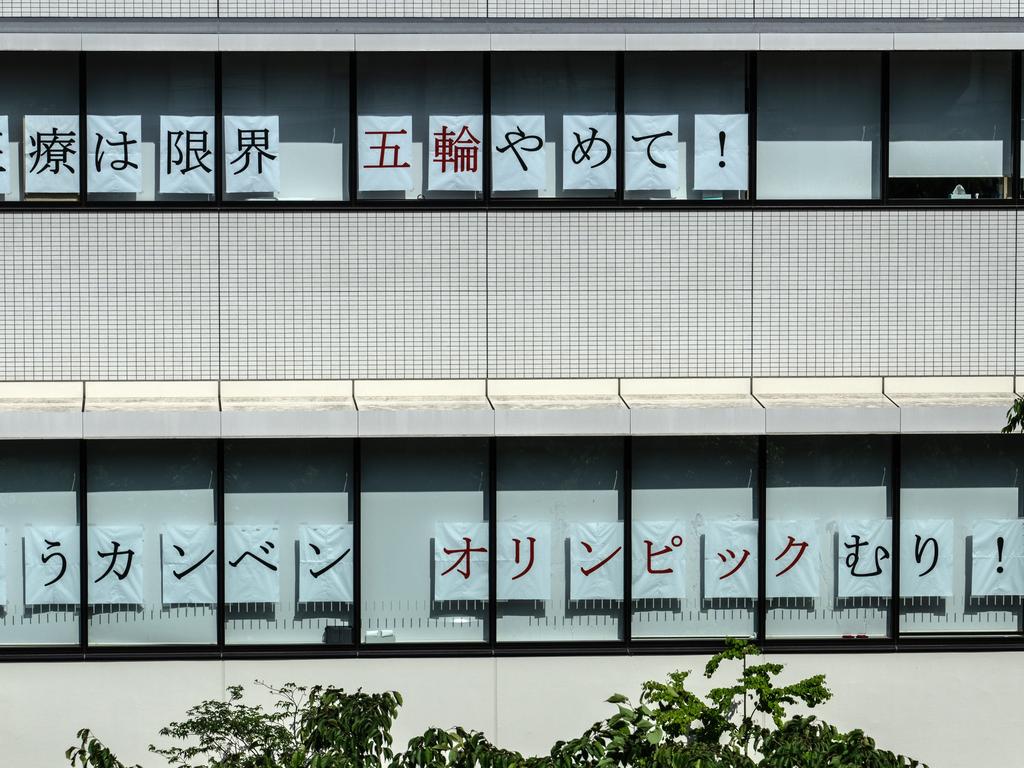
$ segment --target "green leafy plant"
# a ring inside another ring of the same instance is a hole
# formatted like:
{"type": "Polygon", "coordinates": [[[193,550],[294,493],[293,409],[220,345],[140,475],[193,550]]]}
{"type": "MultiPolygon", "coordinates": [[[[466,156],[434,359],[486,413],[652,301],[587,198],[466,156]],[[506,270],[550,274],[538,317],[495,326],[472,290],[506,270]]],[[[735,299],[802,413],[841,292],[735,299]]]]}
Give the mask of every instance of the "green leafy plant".
{"type": "Polygon", "coordinates": [[[1017,431],[1024,431],[1024,397],[1016,397],[1006,414],[1007,424],[1001,429],[1002,433],[1011,433],[1017,431]]]}
{"type": "MultiPolygon", "coordinates": [[[[702,698],[687,688],[689,672],[673,672],[666,682],[644,682],[637,705],[619,693],[606,700],[617,710],[573,739],[556,742],[547,756],[529,757],[492,745],[482,733],[460,728],[431,728],[410,740],[405,750],[394,752],[391,731],[403,698],[396,692],[373,694],[331,687],[265,686],[275,699],[272,710],[245,703],[242,687],[228,688],[228,701],[206,701],[188,710],[186,719],[163,728],[160,734],[184,745],[149,749],[175,768],[477,768],[913,768],[920,763],[878,748],[862,731],[843,732],[813,717],[787,715],[793,704],[813,708],[832,697],[821,674],[787,685],[776,684],[783,665],[768,662],[750,663],[761,651],[747,641],[729,641],[723,651],[710,658],[703,673],[709,679],[719,674],[725,664],[738,664],[738,675],[731,685],[714,687],[702,698]]],[[[73,768],[127,768],[86,729],[78,733],[80,743],[66,751],[73,768]]]]}

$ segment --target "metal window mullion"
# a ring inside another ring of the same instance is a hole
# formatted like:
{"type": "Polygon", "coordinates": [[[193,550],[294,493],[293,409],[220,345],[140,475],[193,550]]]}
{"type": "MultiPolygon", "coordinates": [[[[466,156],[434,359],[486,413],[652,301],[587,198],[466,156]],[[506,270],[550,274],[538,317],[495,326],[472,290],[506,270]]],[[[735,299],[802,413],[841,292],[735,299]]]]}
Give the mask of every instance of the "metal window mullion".
{"type": "Polygon", "coordinates": [[[633,452],[632,436],[628,435],[623,438],[622,448],[623,452],[623,481],[622,488],[623,498],[622,502],[623,512],[623,594],[622,637],[628,649],[632,641],[632,528],[632,486],[633,452]]]}
{"type": "Polygon", "coordinates": [[[215,508],[216,541],[217,549],[217,624],[216,641],[218,650],[223,654],[226,644],[226,625],[227,617],[225,576],[226,578],[225,525],[225,463],[224,458],[225,448],[224,439],[218,439],[216,453],[215,508]]]}
{"type": "Polygon", "coordinates": [[[362,624],[361,607],[362,603],[361,586],[361,489],[362,458],[361,453],[362,440],[358,437],[352,439],[352,506],[353,528],[353,602],[351,616],[351,637],[353,648],[358,652],[362,644],[362,624]]]}
{"type": "Polygon", "coordinates": [[[898,646],[900,629],[900,621],[899,617],[901,601],[900,594],[900,528],[902,451],[901,440],[901,435],[897,433],[891,436],[891,476],[890,489],[891,501],[891,534],[892,564],[891,575],[892,579],[889,624],[889,635],[894,644],[898,646]]]}
{"type": "Polygon", "coordinates": [[[497,455],[497,438],[493,436],[488,439],[488,481],[486,493],[486,505],[488,517],[488,533],[489,539],[488,548],[490,556],[488,560],[488,630],[487,643],[492,652],[496,648],[497,628],[497,549],[498,545],[497,528],[497,467],[496,463],[497,455]]]}
{"type": "Polygon", "coordinates": [[[79,441],[79,492],[78,496],[79,546],[79,574],[80,578],[79,591],[79,639],[80,651],[84,654],[88,654],[88,628],[89,606],[88,573],[88,513],[87,490],[87,441],[83,439],[79,441]]]}
{"type": "MultiPolygon", "coordinates": [[[[79,207],[85,207],[87,200],[88,147],[87,126],[88,103],[87,98],[87,55],[86,51],[81,51],[78,58],[79,78],[79,153],[79,198],[78,203],[79,207]]],[[[23,145],[25,140],[23,135],[22,139],[23,145]]]]}
{"type": "Polygon", "coordinates": [[[881,68],[880,119],[879,176],[879,203],[884,206],[888,203],[889,152],[890,138],[890,91],[891,69],[891,52],[882,52],[881,68]]]}
{"type": "Polygon", "coordinates": [[[767,610],[768,606],[766,593],[767,551],[767,435],[759,435],[758,440],[757,458],[756,499],[758,522],[758,596],[756,608],[756,642],[764,644],[766,637],[767,610]]]}
{"type": "Polygon", "coordinates": [[[224,164],[226,152],[224,129],[223,80],[223,53],[219,51],[214,54],[214,121],[214,144],[215,156],[214,160],[215,182],[214,200],[218,205],[224,202],[225,169],[224,164]]]}

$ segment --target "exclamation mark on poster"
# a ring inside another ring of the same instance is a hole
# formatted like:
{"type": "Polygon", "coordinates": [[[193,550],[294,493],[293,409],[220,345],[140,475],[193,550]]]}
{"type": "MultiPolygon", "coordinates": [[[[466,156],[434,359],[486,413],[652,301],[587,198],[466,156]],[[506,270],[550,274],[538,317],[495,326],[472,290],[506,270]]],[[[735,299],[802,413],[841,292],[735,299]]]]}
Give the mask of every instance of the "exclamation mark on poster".
{"type": "Polygon", "coordinates": [[[997,545],[997,554],[998,560],[1000,564],[997,567],[997,573],[1002,574],[1004,570],[1002,565],[1002,561],[1004,541],[1003,537],[997,537],[996,543],[997,545]]]}
{"type": "Polygon", "coordinates": [[[723,159],[719,160],[719,167],[723,169],[726,165],[726,162],[724,161],[724,153],[726,138],[726,134],[724,131],[720,131],[719,134],[720,151],[720,155],[723,159]]]}

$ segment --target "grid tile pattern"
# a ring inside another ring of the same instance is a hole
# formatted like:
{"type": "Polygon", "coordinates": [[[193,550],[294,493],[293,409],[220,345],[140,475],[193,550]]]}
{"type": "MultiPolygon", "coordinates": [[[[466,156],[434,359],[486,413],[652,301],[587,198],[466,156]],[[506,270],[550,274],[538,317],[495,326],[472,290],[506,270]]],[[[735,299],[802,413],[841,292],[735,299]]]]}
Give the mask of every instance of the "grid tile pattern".
{"type": "Polygon", "coordinates": [[[0,0],[0,17],[165,17],[217,17],[217,0],[0,0]]]}
{"type": "Polygon", "coordinates": [[[216,214],[123,212],[78,214],[70,213],[11,213],[0,215],[0,378],[7,380],[78,380],[213,379],[217,377],[218,323],[216,214]]]}
{"type": "Polygon", "coordinates": [[[489,375],[496,378],[699,376],[749,376],[751,305],[750,212],[492,212],[488,230],[489,286],[489,375]]]}
{"type": "Polygon", "coordinates": [[[799,17],[804,18],[958,18],[1017,17],[1019,13],[1019,0],[755,0],[755,16],[761,18],[799,17]]]}
{"type": "Polygon", "coordinates": [[[489,0],[490,17],[528,18],[532,17],[551,18],[722,18],[753,17],[756,0],[489,0]]]}
{"type": "Polygon", "coordinates": [[[225,17],[433,17],[475,17],[482,18],[487,16],[487,0],[220,0],[220,16],[225,17]]]}
{"type": "Polygon", "coordinates": [[[1016,239],[1014,211],[774,211],[754,213],[754,376],[996,375],[1009,373],[1013,367],[1016,239]]]}
{"type": "Polygon", "coordinates": [[[483,212],[429,212],[247,213],[221,214],[222,293],[223,301],[222,379],[326,378],[474,378],[484,376],[486,335],[485,220],[483,212]]]}

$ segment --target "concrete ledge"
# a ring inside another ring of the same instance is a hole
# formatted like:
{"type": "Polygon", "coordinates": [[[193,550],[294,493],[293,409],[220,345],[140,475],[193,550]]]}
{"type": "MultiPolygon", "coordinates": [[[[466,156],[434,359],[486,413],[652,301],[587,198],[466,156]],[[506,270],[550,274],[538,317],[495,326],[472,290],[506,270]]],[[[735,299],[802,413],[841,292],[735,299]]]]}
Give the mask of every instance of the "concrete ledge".
{"type": "Polygon", "coordinates": [[[110,382],[85,382],[85,411],[143,411],[147,412],[162,411],[220,411],[218,381],[114,381],[110,382]]]}
{"type": "Polygon", "coordinates": [[[273,412],[278,411],[355,411],[355,402],[353,398],[353,385],[351,380],[269,380],[265,381],[225,381],[220,383],[220,408],[225,413],[241,411],[273,412]]]}
{"type": "Polygon", "coordinates": [[[763,434],[765,430],[765,410],[750,394],[750,380],[745,378],[721,379],[624,379],[620,381],[620,395],[630,409],[631,434],[650,435],[763,434]]]}
{"type": "Polygon", "coordinates": [[[279,52],[302,51],[333,52],[350,52],[355,50],[355,36],[351,34],[220,34],[218,38],[219,50],[223,52],[279,52]]]}
{"type": "Polygon", "coordinates": [[[289,409],[272,411],[251,411],[243,410],[225,411],[221,414],[220,423],[221,436],[227,438],[304,438],[355,437],[358,433],[357,413],[353,410],[309,411],[289,409]]]}
{"type": "Polygon", "coordinates": [[[1,33],[0,38],[0,51],[80,51],[82,47],[82,35],[75,33],[1,33]]]}
{"type": "Polygon", "coordinates": [[[37,412],[42,411],[71,412],[82,413],[84,401],[84,384],[80,382],[0,382],[0,412],[24,411],[37,412]]]}
{"type": "Polygon", "coordinates": [[[1004,32],[939,33],[933,32],[895,32],[893,36],[893,50],[900,50],[1015,50],[1024,47],[1024,33],[1004,32]]]}
{"type": "Polygon", "coordinates": [[[991,433],[999,432],[1006,423],[1006,412],[1015,397],[1013,376],[999,377],[888,377],[883,381],[886,395],[899,406],[902,433],[916,433],[972,432],[991,433]]]}
{"type": "Polygon", "coordinates": [[[214,411],[86,411],[83,415],[83,437],[88,438],[106,439],[137,438],[215,438],[221,436],[221,413],[214,411]]]}
{"type": "Polygon", "coordinates": [[[417,34],[355,34],[354,39],[354,50],[362,52],[403,52],[454,51],[486,51],[491,49],[491,36],[487,34],[442,34],[421,33],[417,34]]]}
{"type": "Polygon", "coordinates": [[[20,411],[0,412],[0,439],[80,439],[84,436],[83,425],[83,414],[79,411],[20,411]]]}
{"type": "Polygon", "coordinates": [[[893,33],[760,33],[759,38],[759,50],[766,51],[891,51],[894,46],[893,33]]]}
{"type": "Polygon", "coordinates": [[[509,34],[498,33],[490,35],[490,47],[492,51],[613,51],[626,50],[626,34],[610,33],[587,33],[509,34]]]}
{"type": "Polygon", "coordinates": [[[219,48],[218,34],[185,34],[147,33],[129,34],[107,33],[82,33],[81,38],[81,49],[85,51],[104,51],[199,52],[216,52],[219,48]]]}
{"type": "Polygon", "coordinates": [[[755,33],[705,33],[632,34],[626,33],[625,38],[625,51],[750,51],[757,50],[759,46],[759,35],[755,33]]]}
{"type": "Polygon", "coordinates": [[[493,436],[495,432],[495,412],[489,409],[416,410],[384,410],[360,411],[358,415],[358,434],[362,437],[372,437],[479,436],[493,436]]]}
{"type": "Polygon", "coordinates": [[[559,410],[555,409],[494,409],[495,434],[499,436],[563,436],[586,435],[627,435],[630,430],[630,413],[625,407],[595,407],[559,410]]]}
{"type": "Polygon", "coordinates": [[[752,380],[752,394],[765,407],[765,429],[768,434],[855,434],[896,433],[900,430],[900,410],[883,394],[882,379],[877,377],[851,377],[846,378],[756,378],[752,380]]]}

